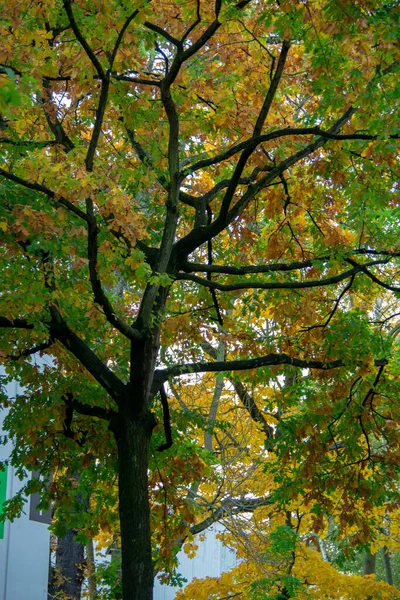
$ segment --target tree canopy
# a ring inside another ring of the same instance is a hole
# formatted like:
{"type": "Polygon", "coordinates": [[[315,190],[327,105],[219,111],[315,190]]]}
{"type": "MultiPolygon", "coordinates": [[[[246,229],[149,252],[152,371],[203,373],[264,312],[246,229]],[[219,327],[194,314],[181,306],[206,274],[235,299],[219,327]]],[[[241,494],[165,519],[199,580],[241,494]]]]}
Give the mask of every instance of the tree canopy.
{"type": "MultiPolygon", "coordinates": [[[[397,509],[400,436],[398,417],[399,248],[398,160],[399,4],[382,1],[180,0],[134,3],[123,0],[22,0],[3,3],[0,50],[0,229],[1,233],[0,356],[8,378],[16,377],[25,389],[13,403],[8,425],[20,441],[15,455],[24,465],[53,469],[60,464],[81,476],[81,487],[99,481],[91,503],[111,503],[107,476],[117,471],[124,600],[152,599],[151,505],[155,544],[163,560],[191,534],[222,517],[274,506],[290,530],[298,506],[308,513],[307,531],[322,532],[328,516],[357,546],[372,540],[386,515],[397,509]],[[168,501],[157,501],[163,460],[174,492],[168,501]],[[258,464],[250,487],[244,473],[258,464]],[[159,524],[171,521],[169,533],[159,524]]],[[[62,508],[68,479],[49,490],[62,508]]]]}

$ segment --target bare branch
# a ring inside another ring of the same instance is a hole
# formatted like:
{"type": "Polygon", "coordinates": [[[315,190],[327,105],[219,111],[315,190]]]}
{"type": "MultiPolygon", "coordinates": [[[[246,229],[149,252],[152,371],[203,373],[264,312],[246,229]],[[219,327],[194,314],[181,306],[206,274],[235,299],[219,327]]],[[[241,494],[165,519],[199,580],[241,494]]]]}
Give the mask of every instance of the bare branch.
{"type": "MultiPolygon", "coordinates": [[[[234,378],[229,378],[230,381],[234,388],[236,393],[249,414],[253,421],[260,424],[267,438],[272,438],[274,434],[273,429],[267,422],[263,413],[258,407],[253,396],[249,394],[242,382],[234,378]]],[[[201,346],[214,360],[218,360],[216,349],[208,342],[203,342],[201,346]]]]}
{"type": "Polygon", "coordinates": [[[353,284],[355,279],[355,275],[353,275],[348,283],[339,295],[336,300],[333,308],[329,314],[327,319],[323,324],[313,325],[304,329],[305,331],[309,331],[313,329],[319,328],[323,328],[327,327],[330,322],[335,314],[339,306],[341,301],[344,296],[351,288],[353,284]]]}

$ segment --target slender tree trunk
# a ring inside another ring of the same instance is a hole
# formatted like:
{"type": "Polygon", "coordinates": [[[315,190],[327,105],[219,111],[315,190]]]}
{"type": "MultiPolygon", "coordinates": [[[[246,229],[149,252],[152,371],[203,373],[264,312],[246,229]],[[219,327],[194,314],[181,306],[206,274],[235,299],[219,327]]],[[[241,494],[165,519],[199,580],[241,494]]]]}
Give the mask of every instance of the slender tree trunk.
{"type": "Polygon", "coordinates": [[[153,570],[151,546],[150,515],[148,492],[148,475],[149,443],[156,418],[148,411],[135,419],[131,415],[121,414],[113,428],[118,448],[119,476],[119,508],[121,535],[123,600],[153,600],[153,570]]]}
{"type": "MultiPolygon", "coordinates": [[[[376,554],[372,554],[368,552],[366,552],[364,556],[363,572],[363,576],[376,573],[376,558],[377,558],[376,554]]],[[[366,600],[373,600],[372,596],[368,596],[366,600]]]]}
{"type": "Polygon", "coordinates": [[[363,574],[365,575],[374,574],[376,573],[376,554],[371,554],[367,552],[366,552],[364,556],[363,574]]]}
{"type": "Polygon", "coordinates": [[[87,573],[88,591],[90,600],[97,600],[96,570],[94,552],[94,548],[93,539],[89,539],[85,546],[86,552],[87,573]]]}
{"type": "Polygon", "coordinates": [[[385,546],[381,548],[383,559],[385,571],[385,575],[386,581],[389,585],[393,585],[393,577],[391,563],[391,559],[390,552],[386,546],[385,546]]]}
{"type": "Polygon", "coordinates": [[[83,577],[84,546],[75,541],[76,531],[69,529],[63,538],[58,538],[57,542],[55,574],[56,578],[56,582],[54,587],[55,597],[60,597],[70,600],[80,600],[83,577]]]}

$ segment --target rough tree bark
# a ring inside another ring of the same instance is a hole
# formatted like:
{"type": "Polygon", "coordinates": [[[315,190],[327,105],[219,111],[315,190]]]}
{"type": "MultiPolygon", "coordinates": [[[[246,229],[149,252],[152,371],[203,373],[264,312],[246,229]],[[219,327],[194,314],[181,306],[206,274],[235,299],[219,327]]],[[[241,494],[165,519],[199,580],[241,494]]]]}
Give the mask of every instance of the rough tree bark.
{"type": "Polygon", "coordinates": [[[150,512],[148,493],[148,474],[149,444],[155,420],[152,414],[148,412],[137,418],[130,416],[120,416],[114,431],[118,448],[119,466],[119,505],[121,532],[122,566],[123,578],[122,584],[124,600],[153,600],[153,573],[151,547],[150,512]]]}
{"type": "Polygon", "coordinates": [[[57,540],[56,559],[54,586],[54,597],[72,600],[81,600],[81,592],[84,575],[83,560],[84,562],[84,546],[75,540],[76,532],[70,528],[65,535],[57,540]]]}

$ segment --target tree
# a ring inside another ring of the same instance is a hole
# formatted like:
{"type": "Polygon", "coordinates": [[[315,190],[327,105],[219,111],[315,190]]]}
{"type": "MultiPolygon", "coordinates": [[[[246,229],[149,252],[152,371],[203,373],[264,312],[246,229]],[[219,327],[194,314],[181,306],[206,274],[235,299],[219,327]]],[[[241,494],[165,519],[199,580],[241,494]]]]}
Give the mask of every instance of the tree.
{"type": "MultiPolygon", "coordinates": [[[[167,383],[205,373],[242,373],[242,394],[255,376],[262,386],[279,375],[301,374],[285,397],[289,400],[298,394],[307,399],[281,426],[272,449],[280,460],[291,453],[300,475],[309,479],[308,499],[322,504],[321,471],[331,459],[326,445],[345,444],[338,475],[329,478],[329,485],[340,485],[343,470],[378,464],[392,482],[397,466],[398,431],[394,413],[397,366],[391,328],[396,310],[375,318],[372,310],[377,298],[400,291],[395,282],[399,261],[396,160],[398,67],[395,43],[399,7],[394,3],[321,2],[317,4],[267,1],[160,2],[134,6],[124,1],[47,0],[38,4],[25,1],[5,5],[1,47],[1,187],[2,275],[0,303],[1,355],[10,377],[15,375],[26,387],[24,409],[47,424],[80,448],[95,438],[106,456],[113,437],[117,449],[124,600],[151,599],[153,583],[148,485],[149,447],[160,395],[166,438],[159,451],[172,446],[167,383]],[[217,361],[206,352],[222,343],[226,355],[217,361]],[[52,357],[45,368],[39,368],[33,358],[38,352],[52,357]],[[389,443],[378,447],[374,440],[383,437],[389,443]],[[323,457],[320,465],[309,457],[323,457]]],[[[274,478],[282,490],[288,490],[289,466],[274,478]]],[[[367,488],[355,487],[353,493],[368,497],[367,488]]],[[[47,461],[45,450],[34,461],[47,461]]],[[[349,498],[344,511],[352,512],[349,498]]]]}
{"type": "MultiPolygon", "coordinates": [[[[362,559],[358,570],[354,558],[370,547],[369,557],[385,547],[388,540],[394,550],[398,550],[399,537],[396,528],[389,530],[391,524],[384,513],[391,510],[393,523],[397,521],[398,482],[387,480],[378,469],[370,469],[365,463],[355,468],[342,453],[345,444],[320,444],[321,455],[315,442],[304,436],[305,444],[293,461],[295,443],[292,439],[290,451],[276,455],[271,452],[262,461],[263,438],[267,437],[269,448],[282,433],[272,426],[278,415],[257,410],[256,397],[271,396],[267,399],[280,407],[279,424],[293,427],[294,418],[305,411],[304,402],[317,436],[324,436],[318,425],[318,416],[312,413],[311,395],[299,394],[299,382],[290,381],[280,388],[278,380],[273,388],[254,387],[252,396],[248,393],[240,398],[242,405],[235,405],[235,397],[226,389],[220,400],[213,447],[220,459],[216,481],[202,484],[196,489],[197,512],[191,532],[199,532],[216,517],[225,524],[225,532],[219,535],[225,543],[236,550],[240,563],[228,573],[200,581],[196,579],[179,594],[179,598],[190,600],[195,597],[222,599],[227,597],[260,598],[353,598],[380,597],[394,600],[399,594],[398,588],[371,578],[363,579],[362,559]],[[285,486],[279,486],[277,474],[285,476],[285,486]],[[209,518],[202,517],[205,505],[209,507],[209,518]],[[294,395],[288,399],[281,395],[294,389],[294,395]],[[300,476],[305,469],[314,482],[300,476]],[[323,455],[330,454],[329,461],[323,455]]],[[[186,384],[177,396],[180,404],[188,410],[203,403],[186,384]]],[[[189,543],[185,551],[190,555],[196,550],[196,544],[189,543]]],[[[170,481],[166,480],[166,494],[171,488],[170,481]]],[[[236,381],[236,388],[239,392],[242,386],[236,381]]],[[[364,574],[373,573],[364,569],[364,574]]]]}

